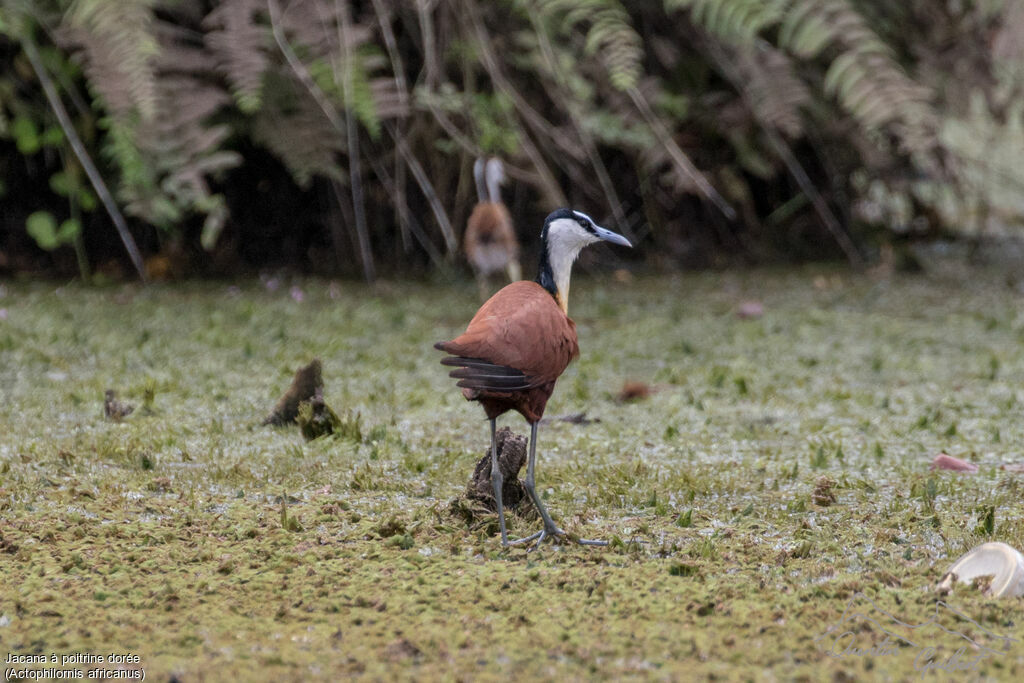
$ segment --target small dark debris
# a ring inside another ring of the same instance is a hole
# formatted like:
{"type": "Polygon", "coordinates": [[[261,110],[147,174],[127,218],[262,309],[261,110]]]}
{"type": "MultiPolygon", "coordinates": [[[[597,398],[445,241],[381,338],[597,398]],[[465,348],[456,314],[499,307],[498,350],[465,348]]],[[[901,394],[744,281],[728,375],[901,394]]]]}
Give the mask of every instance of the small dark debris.
{"type": "Polygon", "coordinates": [[[974,577],[971,581],[971,587],[987,596],[992,596],[992,583],[995,578],[995,575],[981,575],[974,577]]]}
{"type": "Polygon", "coordinates": [[[419,658],[422,654],[422,650],[408,639],[403,637],[393,642],[386,647],[385,652],[387,658],[393,662],[410,658],[419,658]]]}
{"type": "Polygon", "coordinates": [[[673,576],[685,577],[698,576],[700,572],[698,566],[694,564],[681,562],[677,562],[670,565],[669,570],[669,574],[673,576]]]}
{"type": "Polygon", "coordinates": [[[17,552],[20,547],[15,543],[6,539],[0,534],[0,552],[4,552],[6,553],[13,554],[17,552]]]}
{"type": "Polygon", "coordinates": [[[392,516],[378,525],[374,530],[382,539],[405,534],[407,529],[405,522],[398,517],[392,516]]]}
{"type": "Polygon", "coordinates": [[[263,420],[262,425],[281,425],[296,422],[299,412],[299,407],[301,403],[312,399],[323,390],[322,367],[320,359],[315,359],[306,366],[301,368],[297,371],[289,388],[279,400],[272,413],[263,420]]]}
{"type": "Polygon", "coordinates": [[[586,412],[581,412],[564,415],[554,418],[558,421],[585,426],[594,423],[602,422],[600,418],[588,418],[586,412]]]}
{"type": "Polygon", "coordinates": [[[655,390],[652,386],[643,382],[630,380],[625,382],[617,397],[618,402],[624,402],[640,400],[648,398],[655,390]]]}
{"type": "Polygon", "coordinates": [[[104,412],[105,417],[113,421],[119,421],[130,414],[134,411],[134,406],[117,400],[116,393],[113,389],[105,389],[104,412]]]}
{"type": "Polygon", "coordinates": [[[936,589],[940,596],[944,596],[949,595],[952,591],[954,586],[959,579],[958,575],[954,572],[947,572],[942,578],[936,589]]]}
{"type": "Polygon", "coordinates": [[[830,506],[838,500],[833,489],[837,483],[828,476],[822,476],[817,481],[814,489],[812,493],[812,501],[817,505],[824,507],[830,506]]]}

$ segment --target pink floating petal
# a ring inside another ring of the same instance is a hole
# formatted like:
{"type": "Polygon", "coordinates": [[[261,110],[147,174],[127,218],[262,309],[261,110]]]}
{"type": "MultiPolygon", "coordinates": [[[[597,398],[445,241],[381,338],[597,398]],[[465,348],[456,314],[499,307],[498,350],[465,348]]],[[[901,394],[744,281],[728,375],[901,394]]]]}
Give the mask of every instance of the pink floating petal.
{"type": "Polygon", "coordinates": [[[296,286],[292,286],[290,292],[291,298],[300,304],[304,299],[304,292],[300,287],[296,286]]]}
{"type": "Polygon", "coordinates": [[[978,471],[978,466],[973,463],[959,459],[944,453],[941,453],[935,457],[930,467],[931,470],[941,469],[945,470],[974,473],[978,471]]]}
{"type": "Polygon", "coordinates": [[[735,314],[741,319],[753,319],[760,318],[764,312],[764,306],[758,301],[749,300],[740,303],[735,314]]]}
{"type": "Polygon", "coordinates": [[[8,311],[6,308],[2,308],[1,310],[0,308],[0,320],[6,320],[8,316],[8,311]]]}

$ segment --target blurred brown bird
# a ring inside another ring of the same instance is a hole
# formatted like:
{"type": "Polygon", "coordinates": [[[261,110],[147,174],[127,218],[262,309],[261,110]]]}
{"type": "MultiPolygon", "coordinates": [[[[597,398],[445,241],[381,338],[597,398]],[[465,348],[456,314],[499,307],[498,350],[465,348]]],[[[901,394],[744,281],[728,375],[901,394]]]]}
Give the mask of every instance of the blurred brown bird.
{"type": "MultiPolygon", "coordinates": [[[[597,226],[587,214],[563,208],[552,213],[546,218],[541,237],[541,254],[537,282],[521,281],[510,283],[484,303],[470,322],[465,333],[453,340],[435,344],[435,348],[452,354],[441,361],[443,365],[458,366],[451,373],[467,400],[477,401],[483,406],[491,427],[492,479],[503,545],[509,546],[502,503],[502,476],[498,466],[495,436],[497,417],[510,410],[518,411],[532,427],[525,487],[543,520],[544,528],[531,536],[511,542],[522,543],[537,539],[537,546],[548,536],[564,537],[565,533],[551,519],[535,490],[535,467],[537,428],[558,378],[578,353],[576,326],[567,314],[569,287],[572,264],[581,248],[601,240],[631,247],[628,240],[618,234],[597,226]]],[[[583,545],[603,545],[607,542],[580,540],[583,545]]]]}
{"type": "Polygon", "coordinates": [[[478,195],[478,202],[469,218],[463,240],[466,256],[476,276],[481,298],[486,298],[488,291],[488,280],[493,274],[505,271],[510,281],[518,281],[521,277],[521,268],[518,260],[519,246],[509,211],[500,198],[500,186],[504,180],[504,166],[498,158],[492,158],[486,161],[478,158],[473,166],[478,195]]]}

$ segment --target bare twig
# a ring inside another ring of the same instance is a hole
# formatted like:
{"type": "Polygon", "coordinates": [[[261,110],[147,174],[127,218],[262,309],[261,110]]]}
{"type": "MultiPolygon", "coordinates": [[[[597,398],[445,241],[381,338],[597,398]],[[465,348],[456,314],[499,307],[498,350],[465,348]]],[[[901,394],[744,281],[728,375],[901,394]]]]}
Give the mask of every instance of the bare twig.
{"type": "Polygon", "coordinates": [[[268,0],[268,6],[272,32],[275,41],[293,72],[307,90],[334,128],[341,134],[346,134],[346,128],[345,123],[324,92],[316,83],[306,66],[300,60],[287,42],[280,22],[281,16],[280,9],[277,0],[268,0]]]}
{"type": "MultiPolygon", "coordinates": [[[[408,89],[404,71],[404,65],[395,35],[391,25],[391,13],[382,0],[371,0],[374,8],[391,64],[397,92],[403,107],[408,107],[408,89]]],[[[394,153],[395,159],[396,178],[392,195],[395,208],[395,213],[400,230],[402,246],[405,253],[409,253],[412,247],[409,232],[409,225],[406,219],[406,214],[399,207],[405,205],[406,199],[404,167],[397,147],[394,153]]],[[[404,138],[404,127],[400,120],[396,127],[396,133],[404,138]]]]}
{"type": "Polygon", "coordinates": [[[405,139],[399,136],[391,124],[385,124],[386,128],[393,139],[399,152],[405,161],[413,176],[427,200],[437,220],[446,244],[446,248],[449,255],[453,255],[457,250],[457,241],[450,221],[424,169],[409,148],[405,139]]]}
{"type": "Polygon", "coordinates": [[[142,257],[122,215],[106,184],[77,133],[55,87],[46,70],[32,36],[27,31],[22,40],[24,50],[65,135],[72,149],[82,166],[116,228],[128,254],[142,282],[148,281],[142,257]]]}
{"type": "MultiPolygon", "coordinates": [[[[362,184],[360,160],[358,123],[355,115],[347,105],[345,111],[346,133],[347,137],[350,183],[356,230],[365,278],[368,283],[375,281],[375,270],[366,221],[362,184]]],[[[336,6],[341,17],[339,29],[341,33],[340,38],[344,52],[344,63],[341,67],[343,97],[346,105],[351,102],[353,97],[352,72],[354,68],[354,56],[349,38],[351,19],[349,15],[349,3],[341,0],[336,0],[336,6]]],[[[338,68],[334,71],[336,80],[338,68]]]]}
{"type": "MultiPolygon", "coordinates": [[[[517,111],[531,127],[544,134],[564,152],[570,156],[579,159],[579,150],[565,143],[563,135],[558,134],[543,117],[530,106],[518,91],[506,78],[490,45],[490,39],[473,3],[466,2],[464,6],[472,24],[480,49],[481,61],[491,78],[496,88],[512,99],[517,111]]],[[[541,188],[548,196],[548,201],[554,205],[565,206],[566,198],[554,176],[534,143],[525,132],[519,137],[524,150],[538,172],[541,182],[541,188]]]]}
{"type": "MultiPolygon", "coordinates": [[[[317,84],[308,70],[289,45],[282,29],[280,8],[276,0],[268,0],[268,9],[273,37],[286,61],[299,80],[314,99],[324,115],[340,135],[348,135],[348,129],[346,123],[322,90],[317,84]]],[[[336,196],[340,207],[344,208],[339,195],[336,190],[336,196]]]]}
{"type": "MultiPolygon", "coordinates": [[[[287,43],[280,24],[280,10],[276,0],[268,0],[273,36],[290,67],[312,96],[335,129],[343,134],[347,134],[347,128],[343,120],[320,87],[316,84],[309,71],[287,43]]],[[[457,242],[449,220],[426,173],[410,150],[404,138],[398,135],[393,125],[385,122],[385,127],[395,142],[398,150],[425,195],[438,222],[449,253],[453,255],[457,248],[457,242]]]]}
{"type": "MultiPolygon", "coordinates": [[[[390,57],[398,92],[406,104],[408,88],[404,73],[404,66],[393,29],[390,24],[390,13],[382,0],[372,0],[381,30],[385,45],[390,57]]],[[[419,104],[427,107],[438,124],[444,129],[445,133],[471,157],[475,158],[483,155],[483,150],[462,131],[434,101],[432,95],[419,99],[419,104]]],[[[506,162],[506,170],[509,176],[517,180],[533,185],[542,185],[544,181],[540,175],[506,162]]],[[[396,166],[396,177],[394,183],[394,195],[396,204],[404,205],[405,188],[404,171],[396,166]]],[[[399,211],[399,221],[403,231],[403,240],[407,239],[405,233],[406,223],[401,217],[406,214],[399,211]]],[[[396,134],[404,138],[400,121],[396,127],[396,134]]],[[[396,147],[396,156],[402,157],[396,147]]]]}
{"type": "Polygon", "coordinates": [[[691,179],[703,195],[717,207],[727,219],[732,220],[736,219],[736,213],[732,206],[722,197],[706,178],[694,165],[675,141],[661,120],[652,110],[644,95],[635,87],[630,87],[627,92],[661,144],[663,144],[680,172],[691,179]]]}
{"type": "Polygon", "coordinates": [[[527,124],[566,154],[578,160],[583,160],[584,156],[577,147],[565,140],[565,136],[534,108],[514,85],[507,78],[501,66],[503,61],[495,54],[490,36],[477,11],[476,3],[466,1],[464,5],[477,39],[481,61],[496,88],[511,99],[516,109],[527,124]]]}
{"type": "Polygon", "coordinates": [[[432,13],[437,0],[415,0],[423,43],[426,86],[432,90],[438,85],[440,69],[435,44],[436,43],[432,13]]]}
{"type": "MultiPolygon", "coordinates": [[[[408,225],[412,233],[420,243],[436,267],[443,267],[443,255],[430,240],[404,202],[396,205],[396,208],[408,225]]],[[[380,160],[370,157],[371,167],[383,185],[386,192],[392,195],[396,194],[396,184],[389,175],[384,165],[380,160]]]]}

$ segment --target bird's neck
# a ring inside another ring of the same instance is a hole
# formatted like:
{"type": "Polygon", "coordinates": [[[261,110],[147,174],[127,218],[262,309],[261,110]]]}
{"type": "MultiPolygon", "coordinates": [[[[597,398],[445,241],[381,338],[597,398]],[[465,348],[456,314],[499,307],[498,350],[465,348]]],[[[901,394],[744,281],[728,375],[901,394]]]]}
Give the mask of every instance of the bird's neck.
{"type": "Polygon", "coordinates": [[[550,250],[546,239],[542,244],[537,282],[552,295],[556,302],[565,314],[568,315],[568,299],[572,264],[576,255],[565,250],[550,250]]]}
{"type": "Polygon", "coordinates": [[[493,203],[501,203],[500,184],[500,178],[499,178],[492,174],[487,177],[486,181],[488,196],[489,200],[493,203]]]}

